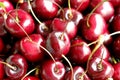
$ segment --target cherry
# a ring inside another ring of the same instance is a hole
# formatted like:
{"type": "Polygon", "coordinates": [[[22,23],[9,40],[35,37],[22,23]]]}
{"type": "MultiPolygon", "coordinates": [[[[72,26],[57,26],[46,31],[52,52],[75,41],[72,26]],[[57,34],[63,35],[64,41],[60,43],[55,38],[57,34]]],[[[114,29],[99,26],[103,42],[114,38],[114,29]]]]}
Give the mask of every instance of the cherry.
{"type": "Polygon", "coordinates": [[[114,69],[110,63],[106,61],[102,60],[104,59],[99,58],[95,57],[97,58],[93,58],[89,61],[88,66],[88,73],[92,80],[106,80],[110,78],[112,78],[112,77],[114,73],[114,69]]]}
{"type": "Polygon", "coordinates": [[[57,31],[53,31],[53,32],[49,34],[46,40],[46,49],[52,54],[55,59],[61,59],[62,57],[62,55],[66,55],[68,52],[70,48],[70,41],[68,35],[64,32],[57,31]]]}
{"type": "Polygon", "coordinates": [[[91,52],[91,49],[90,48],[85,41],[80,38],[76,38],[71,41],[71,46],[70,50],[68,54],[68,57],[71,59],[69,60],[77,64],[82,64],[86,63],[91,52]]]}
{"type": "Polygon", "coordinates": [[[63,64],[64,63],[62,63],[59,61],[54,62],[53,60],[46,60],[48,61],[43,62],[42,67],[40,71],[41,77],[43,80],[63,80],[65,72],[65,68],[63,64]],[[49,66],[49,67],[48,68],[48,66],[49,66]]]}
{"type": "Polygon", "coordinates": [[[102,45],[96,50],[96,51],[93,55],[92,57],[95,58],[95,57],[99,58],[97,57],[102,58],[103,56],[103,60],[108,61],[110,58],[110,53],[107,48],[106,46],[102,45]]]}
{"type": "Polygon", "coordinates": [[[119,6],[115,8],[115,15],[119,15],[120,13],[120,6],[119,6]]]}
{"type": "Polygon", "coordinates": [[[26,34],[30,34],[34,31],[35,25],[33,19],[30,14],[29,14],[23,10],[21,9],[15,9],[9,12],[6,20],[5,21],[5,26],[6,24],[5,28],[14,36],[20,38],[26,36],[26,34]]]}
{"type": "Polygon", "coordinates": [[[28,66],[26,59],[22,56],[20,54],[16,53],[17,54],[13,54],[8,57],[6,61],[6,63],[11,64],[9,65],[13,66],[13,69],[9,67],[6,65],[5,68],[5,72],[7,76],[13,80],[16,80],[20,79],[26,74],[28,66]]]}
{"type": "Polygon", "coordinates": [[[73,79],[71,79],[71,71],[68,71],[65,75],[65,76],[64,80],[90,80],[90,79],[87,74],[84,74],[83,76],[84,71],[85,72],[83,68],[80,66],[75,66],[73,69],[73,79]]]}
{"type": "MultiPolygon", "coordinates": [[[[110,20],[110,17],[111,19],[114,14],[114,8],[110,2],[108,1],[106,1],[104,0],[106,2],[104,2],[98,7],[97,8],[95,11],[95,13],[97,13],[101,14],[106,21],[110,20]],[[106,8],[106,6],[107,6],[107,7],[106,8]],[[109,9],[108,10],[108,8],[109,8],[109,9]]],[[[90,5],[93,10],[96,6],[96,5],[100,4],[100,3],[102,0],[96,0],[98,1],[95,0],[91,0],[90,5]]]]}
{"type": "Polygon", "coordinates": [[[113,54],[114,56],[119,58],[120,56],[120,52],[119,54],[120,50],[120,41],[119,43],[120,39],[120,36],[117,36],[113,41],[112,47],[113,51],[113,54]]]}
{"type": "Polygon", "coordinates": [[[90,2],[90,0],[83,0],[85,1],[81,0],[70,0],[71,7],[81,12],[83,12],[85,9],[86,11],[86,9],[88,6],[90,2]]]}
{"type": "Polygon", "coordinates": [[[63,31],[64,32],[65,31],[70,39],[72,39],[76,36],[77,32],[77,27],[73,21],[69,21],[63,20],[59,18],[54,18],[53,22],[52,20],[52,26],[51,24],[53,31],[63,31]]]}
{"type": "Polygon", "coordinates": [[[119,6],[120,2],[119,0],[109,0],[109,2],[111,2],[114,7],[115,7],[119,6]]]}
{"type": "Polygon", "coordinates": [[[114,32],[116,31],[120,31],[120,15],[118,14],[119,15],[115,15],[111,23],[112,24],[112,28],[114,32]]]}
{"type": "Polygon", "coordinates": [[[77,27],[81,19],[83,19],[83,17],[82,13],[81,13],[78,11],[72,8],[71,9],[67,8],[64,8],[63,11],[61,10],[60,14],[59,14],[62,19],[65,20],[63,19],[68,20],[69,20],[73,21],[76,25],[77,27]]]}
{"type": "Polygon", "coordinates": [[[21,38],[20,45],[20,49],[22,53],[28,61],[32,62],[36,62],[42,60],[44,57],[44,50],[41,48],[39,47],[42,46],[44,47],[45,46],[45,42],[43,37],[39,34],[33,34],[29,36],[31,38],[26,37],[22,39],[21,38]]]}
{"type": "Polygon", "coordinates": [[[119,80],[120,78],[119,74],[120,76],[120,63],[119,62],[113,65],[114,71],[113,79],[115,80],[119,80]]]}
{"type": "Polygon", "coordinates": [[[107,28],[106,22],[105,21],[101,15],[96,13],[92,13],[89,18],[89,15],[85,17],[82,21],[82,24],[80,28],[82,35],[87,41],[96,41],[94,40],[98,39],[99,36],[107,32],[108,29],[107,28]],[[87,23],[88,21],[88,25],[87,23]]]}
{"type": "Polygon", "coordinates": [[[28,76],[23,79],[24,80],[41,80],[37,77],[33,76],[28,76]]]}
{"type": "Polygon", "coordinates": [[[5,75],[4,64],[1,63],[3,60],[0,58],[0,80],[4,80],[3,79],[5,75]]]}
{"type": "Polygon", "coordinates": [[[2,52],[5,46],[5,45],[2,38],[0,38],[0,54],[2,52]]]}
{"type": "Polygon", "coordinates": [[[56,17],[58,10],[58,6],[51,1],[47,0],[35,0],[32,2],[32,6],[34,11],[38,18],[39,17],[41,19],[42,19],[46,20],[51,19],[55,17],[56,17]]]}
{"type": "MultiPolygon", "coordinates": [[[[9,0],[0,0],[0,3],[1,1],[4,6],[6,12],[8,12],[14,9],[13,5],[12,4],[9,0]]],[[[0,7],[0,12],[4,12],[2,7],[1,9],[0,7]]]]}

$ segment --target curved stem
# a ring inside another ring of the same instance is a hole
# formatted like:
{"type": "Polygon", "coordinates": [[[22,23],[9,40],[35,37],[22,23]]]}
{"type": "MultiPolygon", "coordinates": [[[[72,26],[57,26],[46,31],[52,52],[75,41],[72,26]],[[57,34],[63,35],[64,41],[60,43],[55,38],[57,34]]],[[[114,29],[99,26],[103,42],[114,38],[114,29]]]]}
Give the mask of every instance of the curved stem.
{"type": "Polygon", "coordinates": [[[90,13],[87,18],[87,26],[90,27],[89,21],[90,17],[94,11],[106,1],[107,1],[109,0],[104,0],[102,1],[96,5],[96,6],[90,13]]]}
{"type": "Polygon", "coordinates": [[[28,73],[23,76],[21,80],[24,80],[24,78],[31,74],[33,71],[37,70],[37,68],[33,68],[35,69],[30,70],[28,73]]]}
{"type": "Polygon", "coordinates": [[[80,10],[79,9],[83,3],[85,1],[83,0],[82,0],[81,4],[78,6],[76,10],[80,10]]]}
{"type": "Polygon", "coordinates": [[[73,17],[71,8],[70,1],[71,0],[68,0],[68,7],[70,11],[69,16],[71,19],[73,17]]]}
{"type": "Polygon", "coordinates": [[[68,59],[63,55],[61,56],[66,60],[70,67],[71,71],[71,80],[73,80],[73,69],[72,65],[68,59]]]}

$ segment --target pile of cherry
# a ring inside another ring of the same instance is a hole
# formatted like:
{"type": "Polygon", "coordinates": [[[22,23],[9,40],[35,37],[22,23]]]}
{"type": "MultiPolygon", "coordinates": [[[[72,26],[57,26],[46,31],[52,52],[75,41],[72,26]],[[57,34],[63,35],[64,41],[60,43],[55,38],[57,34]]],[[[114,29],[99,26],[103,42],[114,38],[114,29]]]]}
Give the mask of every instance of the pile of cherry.
{"type": "Polygon", "coordinates": [[[0,80],[120,80],[120,22],[120,0],[0,0],[0,80]]]}

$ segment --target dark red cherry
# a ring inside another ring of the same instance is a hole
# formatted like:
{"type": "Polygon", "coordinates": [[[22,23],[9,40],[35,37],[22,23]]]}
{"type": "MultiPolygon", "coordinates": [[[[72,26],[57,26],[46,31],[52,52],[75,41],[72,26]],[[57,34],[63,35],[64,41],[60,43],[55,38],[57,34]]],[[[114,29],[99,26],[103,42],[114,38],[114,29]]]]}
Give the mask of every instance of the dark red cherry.
{"type": "Polygon", "coordinates": [[[99,58],[95,57],[97,58],[93,58],[89,61],[88,66],[88,73],[92,80],[107,80],[108,78],[112,78],[112,77],[114,73],[114,69],[112,65],[108,62],[103,60],[104,59],[99,58]]]}
{"type": "Polygon", "coordinates": [[[33,9],[35,13],[37,16],[38,17],[41,19],[46,20],[51,19],[55,17],[56,17],[56,16],[58,12],[58,6],[54,3],[52,1],[46,0],[34,0],[32,4],[33,9]]]}
{"type": "Polygon", "coordinates": [[[5,46],[5,45],[2,38],[0,38],[0,54],[2,52],[5,46]]]}
{"type": "Polygon", "coordinates": [[[62,63],[59,61],[54,62],[53,60],[48,60],[44,62],[43,62],[41,70],[40,68],[41,71],[40,72],[42,80],[63,80],[65,72],[65,68],[63,64],[64,63],[62,63]]]}
{"type": "Polygon", "coordinates": [[[7,19],[5,21],[5,27],[8,31],[8,32],[12,34],[12,36],[14,36],[20,38],[26,36],[26,34],[24,33],[31,34],[34,30],[35,26],[34,21],[30,14],[29,14],[25,11],[21,9],[15,9],[11,11],[10,11],[7,16],[7,19]]]}
{"type": "MultiPolygon", "coordinates": [[[[106,61],[108,61],[110,58],[110,52],[109,52],[107,47],[103,45],[101,45],[95,52],[92,57],[94,58],[97,57],[102,58],[106,61]]],[[[93,47],[93,49],[94,49],[94,48],[93,47]]]]}
{"type": "Polygon", "coordinates": [[[76,25],[77,27],[81,19],[83,19],[83,17],[82,13],[81,13],[78,11],[72,8],[71,9],[67,8],[64,8],[63,11],[60,12],[60,16],[62,19],[69,20],[73,21],[76,25]]]}
{"type": "Polygon", "coordinates": [[[72,72],[70,71],[67,72],[65,75],[65,77],[64,80],[92,80],[88,77],[88,75],[85,73],[84,69],[81,66],[76,66],[73,68],[73,76],[72,76],[72,72]],[[73,77],[73,79],[71,79],[73,77]],[[84,77],[83,74],[84,74],[84,77]],[[85,74],[84,74],[85,73],[85,74]]]}
{"type": "Polygon", "coordinates": [[[8,57],[6,61],[6,63],[11,64],[9,65],[13,66],[13,70],[12,68],[7,66],[6,64],[5,68],[5,72],[7,76],[13,80],[19,80],[20,79],[26,74],[28,66],[26,59],[21,55],[17,53],[15,54],[13,54],[8,57]]]}
{"type": "Polygon", "coordinates": [[[114,71],[113,80],[120,80],[120,75],[119,77],[120,73],[120,62],[117,63],[113,65],[114,71]]]}
{"type": "MultiPolygon", "coordinates": [[[[93,12],[101,14],[106,21],[109,21],[112,17],[113,15],[114,17],[114,8],[112,4],[108,1],[104,1],[106,2],[102,2],[104,3],[102,4],[93,12]]],[[[91,0],[90,5],[92,8],[93,9],[97,6],[95,5],[101,4],[99,3],[103,0],[91,0]]]]}
{"type": "Polygon", "coordinates": [[[77,64],[82,64],[86,63],[91,52],[91,49],[90,48],[85,41],[80,38],[76,38],[72,40],[71,43],[70,52],[69,50],[68,57],[71,59],[69,60],[77,64]]]}
{"type": "Polygon", "coordinates": [[[113,39],[112,50],[114,52],[112,52],[114,56],[120,58],[120,36],[117,36],[117,37],[113,39]]]}
{"type": "Polygon", "coordinates": [[[73,21],[61,20],[63,19],[58,18],[54,18],[53,22],[52,20],[52,26],[51,24],[53,31],[60,31],[64,32],[65,31],[70,39],[72,39],[76,36],[77,32],[77,27],[73,21]]]}
{"type": "Polygon", "coordinates": [[[40,46],[44,47],[45,43],[45,42],[43,38],[40,34],[32,34],[31,36],[30,34],[30,39],[27,37],[26,37],[22,39],[21,38],[20,45],[20,49],[22,53],[28,61],[32,62],[36,62],[42,60],[44,56],[44,51],[40,46]]]}
{"type": "Polygon", "coordinates": [[[81,12],[83,12],[85,9],[86,11],[86,9],[88,6],[90,2],[90,0],[70,0],[71,7],[81,12]]]}
{"type": "Polygon", "coordinates": [[[69,51],[70,47],[70,41],[68,35],[64,32],[57,31],[53,31],[53,32],[49,34],[46,40],[46,49],[52,54],[55,59],[61,59],[62,57],[62,55],[66,55],[69,51]]]}
{"type": "Polygon", "coordinates": [[[110,0],[108,1],[112,3],[111,4],[115,7],[119,6],[120,2],[120,0],[110,0]]]}
{"type": "Polygon", "coordinates": [[[96,13],[92,13],[88,19],[88,17],[89,15],[85,17],[82,21],[82,23],[80,27],[80,32],[81,30],[82,35],[85,39],[89,41],[93,41],[97,40],[99,36],[107,32],[108,29],[107,28],[106,22],[105,21],[101,15],[96,13]],[[87,23],[88,21],[88,25],[87,23]]]}
{"type": "Polygon", "coordinates": [[[111,25],[112,23],[112,28],[114,32],[116,31],[120,31],[120,15],[118,14],[119,15],[115,15],[113,19],[111,25]]]}

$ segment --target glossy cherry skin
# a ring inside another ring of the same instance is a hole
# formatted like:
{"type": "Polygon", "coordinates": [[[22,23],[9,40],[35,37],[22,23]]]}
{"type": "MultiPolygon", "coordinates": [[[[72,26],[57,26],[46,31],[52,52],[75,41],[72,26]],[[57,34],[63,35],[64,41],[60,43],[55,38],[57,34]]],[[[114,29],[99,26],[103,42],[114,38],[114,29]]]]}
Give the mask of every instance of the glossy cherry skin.
{"type": "MultiPolygon", "coordinates": [[[[102,45],[95,51],[95,52],[92,57],[95,58],[96,57],[103,58],[103,60],[108,61],[110,58],[110,53],[107,48],[106,46],[102,45]]],[[[92,50],[96,47],[94,45],[94,48],[92,50]]]]}
{"type": "Polygon", "coordinates": [[[21,38],[20,45],[20,49],[22,53],[28,61],[32,62],[36,62],[42,60],[44,57],[44,51],[40,46],[44,47],[45,43],[44,38],[39,34],[34,34],[30,35],[31,40],[28,39],[28,37],[26,37],[22,39],[21,38]]]}
{"type": "Polygon", "coordinates": [[[33,9],[35,13],[37,16],[38,17],[41,19],[46,20],[54,18],[57,14],[58,10],[58,6],[51,1],[47,0],[34,0],[32,4],[33,9]]]}
{"type": "MultiPolygon", "coordinates": [[[[112,17],[113,15],[114,17],[114,8],[112,4],[108,1],[105,2],[98,7],[98,8],[93,12],[101,14],[106,21],[109,21],[112,17]],[[107,6],[107,7],[106,8],[106,6],[107,6]]],[[[92,8],[93,10],[96,6],[97,5],[103,0],[96,0],[98,1],[94,0],[91,0],[90,5],[92,8]]]]}
{"type": "Polygon", "coordinates": [[[85,41],[80,38],[76,38],[72,40],[71,43],[70,52],[69,50],[68,57],[71,59],[69,60],[77,64],[85,64],[86,63],[91,52],[91,49],[90,48],[85,41]]]}
{"type": "Polygon", "coordinates": [[[0,54],[2,52],[5,46],[5,45],[2,38],[0,38],[0,54]]]}
{"type": "Polygon", "coordinates": [[[72,39],[76,36],[77,32],[77,27],[73,21],[61,20],[63,19],[58,18],[54,18],[53,22],[52,20],[52,26],[51,24],[53,31],[60,31],[64,32],[65,31],[70,39],[72,39]]]}
{"type": "Polygon", "coordinates": [[[78,11],[72,8],[71,9],[67,8],[64,8],[63,11],[59,12],[61,13],[59,14],[62,19],[69,20],[70,22],[70,20],[74,22],[77,27],[81,19],[83,19],[83,17],[82,13],[81,13],[78,11]],[[72,12],[72,15],[69,14],[72,12]]]}
{"type": "Polygon", "coordinates": [[[3,79],[5,75],[4,64],[1,63],[2,62],[4,61],[0,58],[0,76],[0,80],[4,80],[3,79]]]}
{"type": "Polygon", "coordinates": [[[66,73],[65,76],[64,80],[91,80],[88,76],[87,74],[84,74],[83,78],[82,75],[85,71],[84,70],[81,66],[75,66],[73,69],[73,79],[70,78],[72,78],[71,71],[71,70],[66,73]]]}
{"type": "Polygon", "coordinates": [[[120,4],[119,6],[115,8],[115,15],[119,15],[120,13],[120,4]]]}
{"type": "Polygon", "coordinates": [[[114,38],[112,46],[113,51],[113,55],[116,57],[120,58],[120,52],[119,54],[120,50],[120,36],[116,36],[118,37],[114,38]]]}
{"type": "Polygon", "coordinates": [[[107,32],[107,27],[106,23],[104,19],[100,14],[94,13],[90,16],[89,20],[87,15],[82,21],[82,23],[80,29],[82,35],[85,39],[89,41],[93,41],[97,40],[99,36],[107,32]],[[87,19],[89,24],[88,26],[87,24],[87,19]]]}
{"type": "Polygon", "coordinates": [[[57,59],[57,60],[62,58],[62,55],[66,55],[69,51],[70,47],[70,41],[68,36],[65,32],[53,31],[53,32],[49,34],[46,40],[46,49],[52,54],[55,59],[57,59]]]}
{"type": "Polygon", "coordinates": [[[6,63],[7,63],[14,67],[14,70],[9,67],[6,65],[5,68],[5,72],[8,77],[13,80],[19,80],[20,79],[26,74],[28,66],[26,59],[21,55],[17,53],[15,54],[13,54],[8,57],[6,61],[6,63]]]}
{"type": "Polygon", "coordinates": [[[83,12],[88,6],[90,2],[90,0],[83,0],[85,1],[81,0],[70,0],[71,7],[81,12],[83,12]]]}
{"type": "MultiPolygon", "coordinates": [[[[0,0],[0,2],[2,2],[5,8],[6,12],[8,12],[14,9],[13,4],[8,0],[0,0]]],[[[0,12],[4,12],[2,8],[0,8],[0,12]]]]}
{"type": "Polygon", "coordinates": [[[118,7],[120,3],[120,0],[109,0],[109,2],[111,2],[114,7],[118,7]]]}
{"type": "Polygon", "coordinates": [[[120,15],[118,14],[119,15],[115,15],[111,23],[112,24],[112,28],[114,32],[116,31],[120,31],[120,15]]]}
{"type": "Polygon", "coordinates": [[[119,77],[120,73],[120,63],[119,62],[113,65],[114,71],[113,79],[116,80],[120,80],[120,75],[119,77]]]}
{"type": "Polygon", "coordinates": [[[23,79],[24,80],[40,80],[38,77],[34,76],[28,76],[23,79]]]}
{"type": "Polygon", "coordinates": [[[27,34],[31,34],[34,30],[35,26],[34,21],[30,14],[29,14],[25,11],[21,9],[15,9],[11,11],[10,11],[8,15],[7,14],[7,19],[5,21],[5,27],[8,31],[8,32],[12,34],[12,36],[14,36],[20,38],[26,36],[25,31],[27,34]],[[18,23],[18,24],[14,21],[16,20],[18,23]],[[22,27],[19,26],[20,24],[21,26],[22,27]],[[17,20],[16,18],[17,16],[17,20]]]}
{"type": "Polygon", "coordinates": [[[107,80],[108,78],[112,78],[113,75],[114,74],[114,69],[113,66],[108,62],[103,60],[103,59],[102,62],[101,62],[101,58],[92,58],[89,62],[88,64],[88,74],[91,77],[92,80],[107,80]],[[100,62],[101,62],[101,63],[100,62]],[[100,65],[99,65],[100,64],[100,65]]]}
{"type": "Polygon", "coordinates": [[[44,62],[43,61],[42,68],[40,69],[41,71],[40,70],[41,78],[44,80],[63,80],[65,72],[65,68],[63,64],[64,63],[62,63],[59,61],[54,62],[53,60],[48,60],[44,62]]]}

